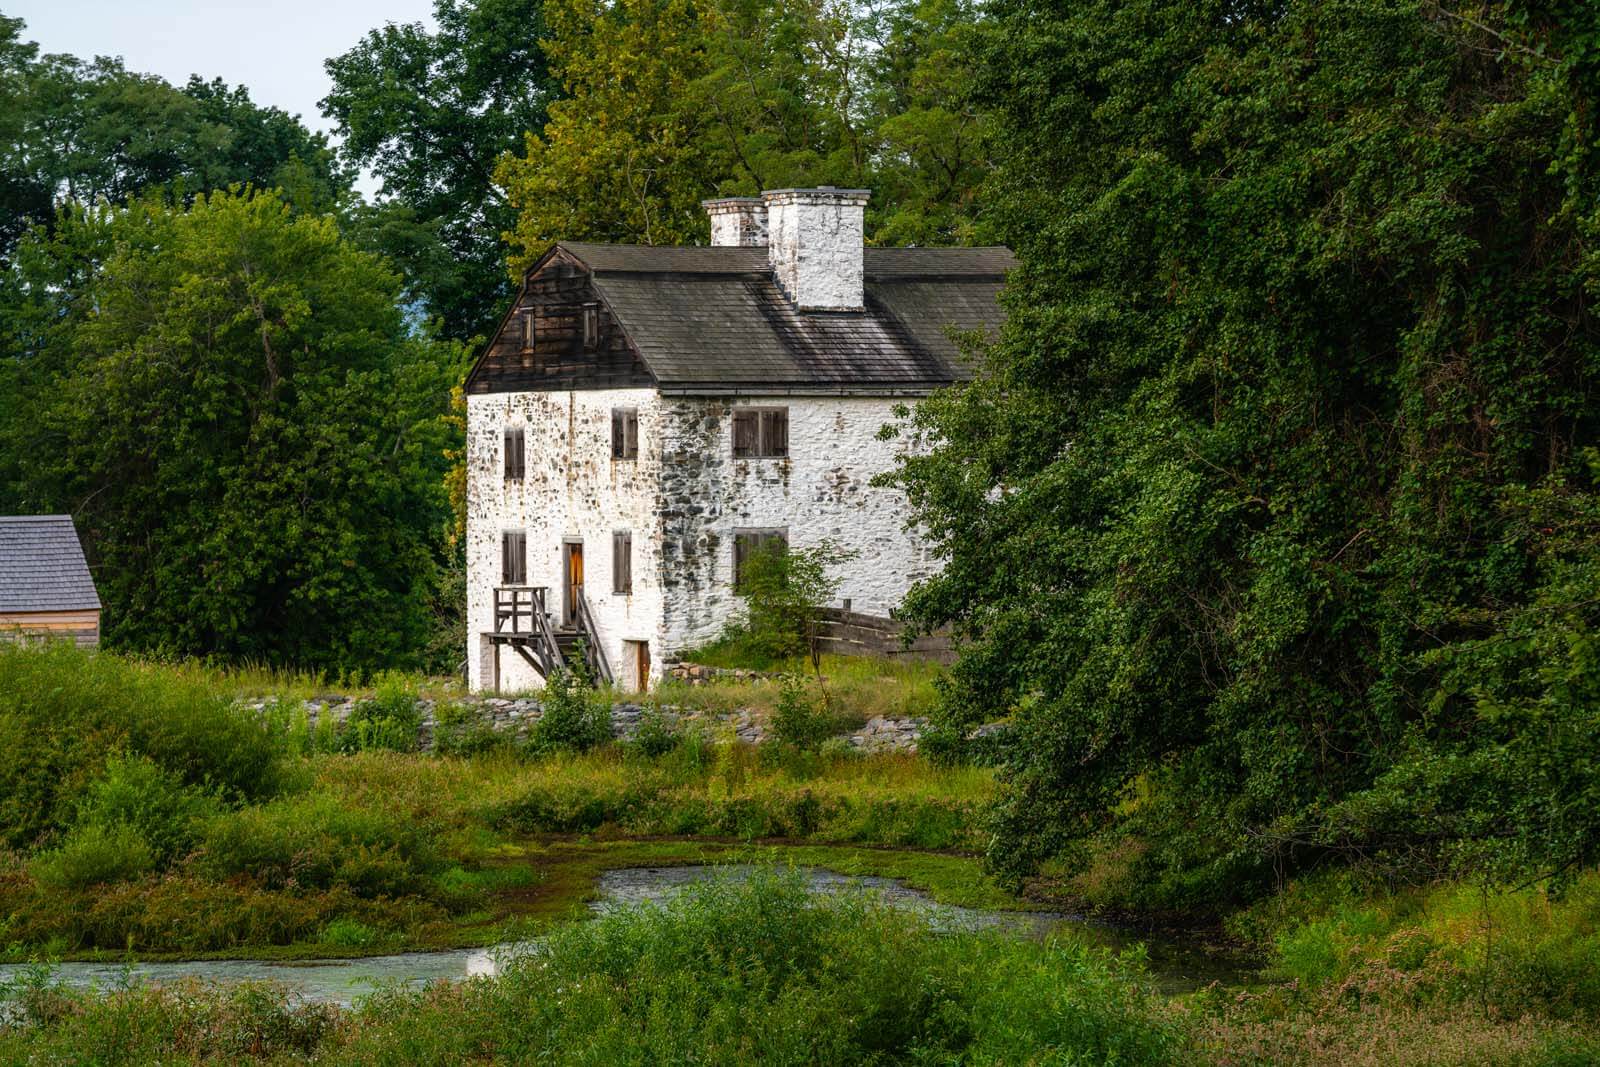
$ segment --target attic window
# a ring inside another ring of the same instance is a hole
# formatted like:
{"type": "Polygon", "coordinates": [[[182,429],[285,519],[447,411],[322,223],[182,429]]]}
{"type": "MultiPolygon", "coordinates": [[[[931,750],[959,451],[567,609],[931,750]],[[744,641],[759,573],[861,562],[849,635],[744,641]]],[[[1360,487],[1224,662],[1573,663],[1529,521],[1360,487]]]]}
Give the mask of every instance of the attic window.
{"type": "Polygon", "coordinates": [[[788,457],[788,408],[747,408],[736,410],[733,415],[733,454],[735,458],[788,457]]]}
{"type": "Polygon", "coordinates": [[[599,347],[601,329],[599,308],[595,305],[586,305],[583,309],[582,319],[583,333],[583,346],[586,351],[592,351],[599,347]]]}
{"type": "Polygon", "coordinates": [[[617,459],[636,459],[638,455],[638,413],[636,407],[612,408],[612,458],[617,459]]]}
{"type": "Polygon", "coordinates": [[[533,309],[525,309],[518,314],[520,333],[519,337],[521,348],[525,351],[533,348],[535,339],[535,313],[533,309]]]}

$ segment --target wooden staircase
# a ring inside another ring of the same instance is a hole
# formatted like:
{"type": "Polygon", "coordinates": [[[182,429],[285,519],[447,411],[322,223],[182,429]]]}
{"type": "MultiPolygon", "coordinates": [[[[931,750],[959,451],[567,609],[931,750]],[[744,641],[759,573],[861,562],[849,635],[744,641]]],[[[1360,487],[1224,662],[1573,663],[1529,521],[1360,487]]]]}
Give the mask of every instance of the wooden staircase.
{"type": "Polygon", "coordinates": [[[590,609],[581,587],[575,587],[575,609],[573,623],[557,628],[548,607],[548,591],[545,587],[514,586],[495,588],[495,626],[489,634],[494,649],[493,678],[495,693],[500,691],[501,648],[509,648],[529,664],[540,677],[547,679],[558,669],[570,669],[581,650],[589,676],[598,684],[611,684],[613,676],[590,609]]]}

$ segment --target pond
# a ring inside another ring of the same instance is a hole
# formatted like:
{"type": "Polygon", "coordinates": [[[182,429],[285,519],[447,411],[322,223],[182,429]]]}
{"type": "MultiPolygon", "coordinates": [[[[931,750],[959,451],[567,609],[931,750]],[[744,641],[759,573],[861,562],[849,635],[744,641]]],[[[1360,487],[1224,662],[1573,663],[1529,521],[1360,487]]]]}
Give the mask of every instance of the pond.
{"type": "MultiPolygon", "coordinates": [[[[112,988],[128,980],[161,983],[193,978],[208,981],[271,981],[306,999],[347,1005],[378,988],[395,984],[419,986],[431,981],[494,975],[511,959],[535,946],[525,941],[488,948],[405,953],[356,959],[278,961],[256,960],[216,960],[135,964],[70,962],[53,966],[54,979],[78,987],[112,988]]],[[[1248,979],[1249,971],[1234,960],[1176,941],[1155,939],[1121,928],[1059,913],[977,910],[943,904],[893,878],[845,876],[819,867],[802,871],[814,893],[871,892],[890,905],[918,913],[936,929],[1001,929],[1036,938],[1052,930],[1069,928],[1097,945],[1120,949],[1142,942],[1147,946],[1152,974],[1163,991],[1174,993],[1197,989],[1215,980],[1232,985],[1248,979]]],[[[667,899],[692,884],[714,878],[746,879],[761,867],[733,864],[615,869],[602,873],[591,911],[601,913],[667,899]]],[[[0,983],[16,978],[27,965],[0,965],[0,983]]]]}

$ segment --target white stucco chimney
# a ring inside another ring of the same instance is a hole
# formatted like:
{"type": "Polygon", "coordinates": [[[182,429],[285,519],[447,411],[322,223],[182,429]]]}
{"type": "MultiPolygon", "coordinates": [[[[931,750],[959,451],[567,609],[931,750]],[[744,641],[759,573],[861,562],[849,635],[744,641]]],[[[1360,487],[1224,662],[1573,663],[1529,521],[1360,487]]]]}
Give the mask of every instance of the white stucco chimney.
{"type": "Polygon", "coordinates": [[[760,197],[728,197],[702,201],[702,205],[711,219],[711,246],[763,247],[768,244],[767,206],[760,197]]]}
{"type": "Polygon", "coordinates": [[[778,284],[798,308],[805,310],[861,310],[864,304],[863,283],[864,209],[870,192],[825,186],[811,189],[789,189],[764,192],[770,261],[778,284]]]}

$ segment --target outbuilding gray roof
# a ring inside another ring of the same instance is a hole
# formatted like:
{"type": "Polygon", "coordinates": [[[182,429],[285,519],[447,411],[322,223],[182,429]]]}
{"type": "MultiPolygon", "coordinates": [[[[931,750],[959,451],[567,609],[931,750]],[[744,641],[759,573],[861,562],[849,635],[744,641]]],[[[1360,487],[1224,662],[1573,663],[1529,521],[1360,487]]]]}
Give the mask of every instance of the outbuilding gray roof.
{"type": "Polygon", "coordinates": [[[0,613],[100,610],[101,605],[72,518],[67,515],[0,516],[0,613]]]}
{"type": "Polygon", "coordinates": [[[993,340],[1004,319],[997,297],[1015,257],[1006,248],[865,248],[864,311],[798,311],[773,280],[765,247],[654,247],[570,242],[558,246],[591,270],[597,291],[634,344],[664,392],[753,388],[919,390],[971,377],[957,336],[976,334],[993,340]]]}

